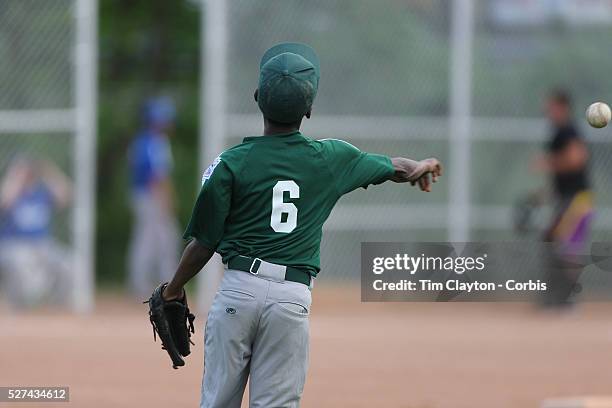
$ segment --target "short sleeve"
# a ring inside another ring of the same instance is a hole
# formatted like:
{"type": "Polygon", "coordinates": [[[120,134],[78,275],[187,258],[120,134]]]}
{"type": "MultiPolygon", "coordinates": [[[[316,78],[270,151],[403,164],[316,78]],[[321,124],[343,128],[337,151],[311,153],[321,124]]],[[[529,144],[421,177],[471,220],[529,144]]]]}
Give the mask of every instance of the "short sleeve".
{"type": "Polygon", "coordinates": [[[202,187],[197,199],[188,225],[183,237],[185,239],[194,238],[203,245],[214,250],[216,248],[223,237],[225,222],[230,210],[231,204],[233,175],[229,168],[223,160],[218,158],[209,167],[204,174],[202,187]]]}
{"type": "Polygon", "coordinates": [[[389,179],[394,173],[394,169],[389,157],[384,155],[363,152],[349,143],[339,140],[330,139],[323,140],[326,159],[334,177],[338,191],[342,195],[361,187],[365,188],[369,185],[374,184],[379,184],[389,179]]]}

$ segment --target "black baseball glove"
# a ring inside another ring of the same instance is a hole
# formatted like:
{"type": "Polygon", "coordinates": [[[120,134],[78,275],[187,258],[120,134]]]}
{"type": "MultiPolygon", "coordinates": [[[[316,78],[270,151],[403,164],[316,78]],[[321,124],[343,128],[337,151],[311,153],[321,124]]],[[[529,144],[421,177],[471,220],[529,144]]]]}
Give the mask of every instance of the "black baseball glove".
{"type": "Polygon", "coordinates": [[[190,338],[192,333],[194,333],[194,324],[195,316],[188,310],[186,294],[182,300],[175,300],[167,301],[163,299],[162,294],[168,283],[163,283],[154,290],[149,300],[144,302],[149,304],[149,314],[150,320],[153,330],[154,339],[156,342],[156,332],[161,340],[163,349],[167,351],[172,361],[173,368],[177,368],[185,365],[183,358],[190,354],[190,344],[194,344],[190,338]]]}

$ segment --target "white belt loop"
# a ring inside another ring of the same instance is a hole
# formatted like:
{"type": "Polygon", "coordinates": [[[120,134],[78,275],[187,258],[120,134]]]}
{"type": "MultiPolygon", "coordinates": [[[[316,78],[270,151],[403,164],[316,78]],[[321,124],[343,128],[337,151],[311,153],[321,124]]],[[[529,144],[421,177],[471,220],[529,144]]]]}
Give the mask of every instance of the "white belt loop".
{"type": "Polygon", "coordinates": [[[272,263],[265,261],[259,259],[260,263],[256,274],[252,273],[255,275],[259,275],[260,277],[267,278],[271,279],[275,281],[281,282],[285,280],[286,270],[286,266],[272,263]]]}

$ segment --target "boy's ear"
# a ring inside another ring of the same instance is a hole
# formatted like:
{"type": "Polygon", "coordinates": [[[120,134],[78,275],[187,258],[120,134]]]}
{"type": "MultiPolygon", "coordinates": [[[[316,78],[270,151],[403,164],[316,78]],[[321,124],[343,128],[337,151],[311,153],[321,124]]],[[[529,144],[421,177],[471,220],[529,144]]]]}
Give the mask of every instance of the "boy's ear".
{"type": "Polygon", "coordinates": [[[258,90],[257,88],[254,92],[254,99],[257,103],[258,99],[258,90]]]}
{"type": "Polygon", "coordinates": [[[310,119],[312,111],[312,109],[310,109],[306,112],[305,117],[308,119],[310,119]]]}

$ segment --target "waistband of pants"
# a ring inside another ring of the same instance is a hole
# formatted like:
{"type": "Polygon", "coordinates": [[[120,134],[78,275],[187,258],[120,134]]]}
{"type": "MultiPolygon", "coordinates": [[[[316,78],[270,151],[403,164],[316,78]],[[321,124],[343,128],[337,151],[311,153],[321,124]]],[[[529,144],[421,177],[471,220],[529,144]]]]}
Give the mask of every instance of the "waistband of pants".
{"type": "Polygon", "coordinates": [[[228,261],[227,268],[247,272],[264,278],[268,278],[279,281],[290,281],[300,283],[312,288],[313,279],[309,272],[303,269],[271,263],[257,258],[255,258],[239,255],[228,261]]]}

